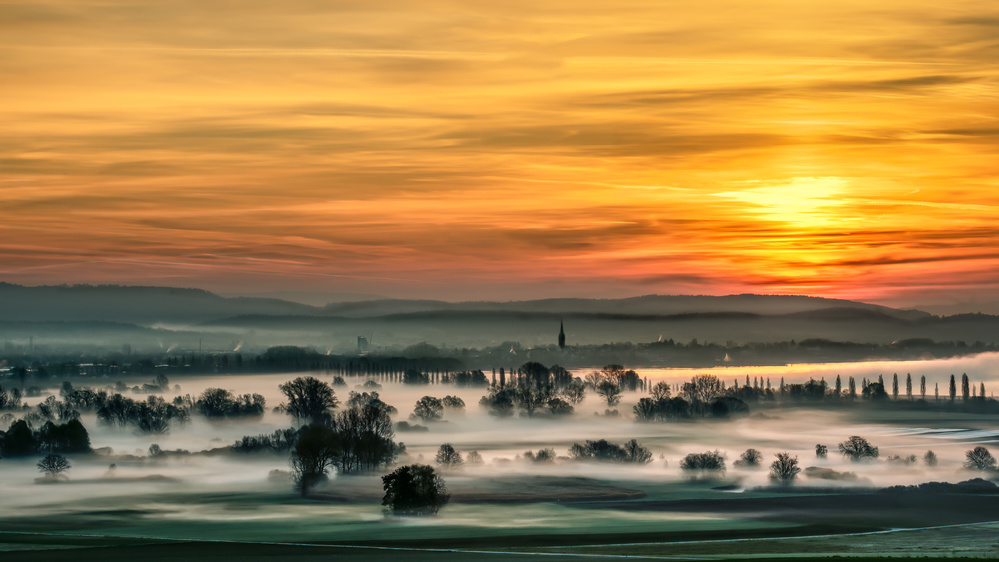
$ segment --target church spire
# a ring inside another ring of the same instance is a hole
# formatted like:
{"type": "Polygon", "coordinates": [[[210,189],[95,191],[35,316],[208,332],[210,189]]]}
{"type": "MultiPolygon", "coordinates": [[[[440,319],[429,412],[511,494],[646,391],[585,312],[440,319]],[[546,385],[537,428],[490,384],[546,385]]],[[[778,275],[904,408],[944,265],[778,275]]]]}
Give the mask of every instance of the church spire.
{"type": "Polygon", "coordinates": [[[565,346],[564,320],[560,319],[560,330],[558,338],[558,344],[559,348],[564,350],[565,346]]]}

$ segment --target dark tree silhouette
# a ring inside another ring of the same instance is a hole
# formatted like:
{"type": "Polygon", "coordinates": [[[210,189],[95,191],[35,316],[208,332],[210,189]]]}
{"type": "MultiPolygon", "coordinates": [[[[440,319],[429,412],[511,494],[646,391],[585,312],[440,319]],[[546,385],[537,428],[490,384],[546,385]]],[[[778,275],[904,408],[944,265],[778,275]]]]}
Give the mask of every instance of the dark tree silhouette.
{"type": "Polygon", "coordinates": [[[689,473],[719,473],[724,472],[726,468],[724,455],[717,451],[709,451],[702,453],[695,453],[689,454],[682,459],[680,464],[680,468],[689,473]]]}
{"type": "Polygon", "coordinates": [[[769,476],[771,480],[784,484],[790,484],[802,470],[798,467],[798,457],[791,457],[788,452],[776,453],[776,460],[771,463],[769,476]]]}
{"type": "Polygon", "coordinates": [[[956,398],[957,389],[956,385],[955,376],[951,373],[950,378],[949,394],[951,402],[952,400],[953,402],[956,398]]]}
{"type": "Polygon", "coordinates": [[[754,468],[759,466],[762,461],[763,457],[762,453],[756,449],[750,448],[743,452],[740,456],[734,463],[735,466],[747,468],[754,468]]]}
{"type": "Polygon", "coordinates": [[[623,448],[626,454],[626,462],[638,464],[645,464],[651,461],[653,457],[652,453],[646,448],[640,445],[635,439],[631,439],[624,444],[623,448]]]}
{"type": "Polygon", "coordinates": [[[287,411],[291,416],[300,421],[312,423],[325,423],[329,418],[332,409],[336,408],[338,402],[333,389],[330,385],[313,377],[300,377],[279,386],[280,391],[288,398],[287,411]]]}
{"type": "Polygon", "coordinates": [[[574,406],[582,403],[585,397],[586,386],[580,379],[574,379],[573,380],[560,388],[559,395],[560,396],[574,406]]]}
{"type": "Polygon", "coordinates": [[[394,515],[423,515],[436,514],[450,499],[444,480],[436,474],[432,466],[414,464],[403,466],[382,478],[385,494],[382,501],[382,506],[387,506],[394,515]]]}
{"type": "Polygon", "coordinates": [[[33,433],[25,420],[21,419],[13,422],[6,432],[2,436],[0,440],[0,451],[3,457],[15,457],[31,455],[36,451],[36,442],[33,433]]]}
{"type": "Polygon", "coordinates": [[[838,448],[841,453],[852,461],[860,461],[866,459],[875,459],[879,457],[879,452],[878,448],[870,444],[868,440],[859,436],[851,436],[845,441],[839,444],[838,448]]]}
{"type": "Polygon", "coordinates": [[[435,459],[436,464],[443,470],[457,470],[461,468],[465,462],[460,453],[449,443],[445,443],[440,446],[436,454],[435,459]]]}
{"type": "Polygon", "coordinates": [[[816,444],[815,447],[816,458],[827,458],[828,449],[826,445],[820,444],[816,444]]]}
{"type": "Polygon", "coordinates": [[[337,455],[337,437],[331,429],[322,425],[314,424],[303,427],[299,433],[298,439],[291,455],[295,487],[303,497],[307,495],[309,489],[326,479],[328,471],[337,455]]]}
{"type": "Polygon", "coordinates": [[[485,408],[490,415],[501,417],[508,417],[513,415],[514,411],[514,402],[515,390],[511,388],[502,386],[502,382],[501,385],[495,385],[490,387],[490,392],[481,398],[479,403],[481,407],[485,408]]]}
{"type": "Polygon", "coordinates": [[[441,399],[431,396],[424,396],[416,402],[411,419],[418,419],[429,422],[441,420],[443,417],[444,405],[441,399]]]}
{"type": "Polygon", "coordinates": [[[937,455],[931,450],[929,450],[923,455],[923,460],[926,465],[932,467],[937,465],[938,463],[937,455]]]}
{"type": "Polygon", "coordinates": [[[262,416],[265,410],[266,400],[261,394],[246,394],[239,396],[234,396],[232,392],[219,388],[209,388],[204,391],[195,402],[195,406],[203,416],[214,419],[230,417],[257,416],[262,416]]]}
{"type": "Polygon", "coordinates": [[[986,471],[996,471],[997,461],[986,447],[982,446],[978,446],[971,450],[966,452],[966,460],[964,464],[965,468],[973,470],[986,471]]]}
{"type": "Polygon", "coordinates": [[[618,383],[612,379],[606,378],[597,383],[594,390],[607,402],[608,407],[612,407],[620,402],[621,396],[621,389],[618,383]]]}
{"type": "Polygon", "coordinates": [[[66,471],[71,468],[70,462],[60,454],[56,453],[50,453],[36,464],[38,468],[48,478],[58,478],[66,471]]]}
{"type": "Polygon", "coordinates": [[[966,401],[970,398],[970,389],[969,378],[965,372],[962,376],[961,384],[962,396],[963,400],[966,401]]]}

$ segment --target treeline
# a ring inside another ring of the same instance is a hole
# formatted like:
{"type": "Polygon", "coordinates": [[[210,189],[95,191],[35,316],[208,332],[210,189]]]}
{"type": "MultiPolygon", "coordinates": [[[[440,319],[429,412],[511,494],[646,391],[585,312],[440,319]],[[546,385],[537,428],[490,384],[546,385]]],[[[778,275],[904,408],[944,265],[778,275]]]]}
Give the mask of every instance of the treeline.
{"type": "Polygon", "coordinates": [[[408,370],[431,374],[431,382],[440,382],[444,374],[468,372],[471,366],[490,365],[493,372],[501,367],[510,370],[510,357],[519,357],[546,364],[558,363],[571,368],[620,363],[644,367],[692,367],[785,365],[789,363],[853,362],[875,360],[914,360],[928,357],[943,358],[999,351],[995,343],[954,341],[939,342],[924,338],[910,338],[888,344],[863,343],[813,339],[737,344],[666,339],[647,343],[626,342],[568,347],[564,350],[555,345],[526,347],[512,341],[485,348],[446,349],[424,343],[386,354],[327,355],[314,349],[295,346],[275,346],[261,353],[233,352],[202,353],[189,351],[148,355],[114,354],[84,362],[61,355],[31,357],[23,354],[0,355],[0,364],[7,364],[6,375],[25,385],[25,380],[73,377],[79,375],[108,377],[165,374],[240,374],[274,372],[314,371],[345,376],[391,377],[396,381],[408,370]]]}

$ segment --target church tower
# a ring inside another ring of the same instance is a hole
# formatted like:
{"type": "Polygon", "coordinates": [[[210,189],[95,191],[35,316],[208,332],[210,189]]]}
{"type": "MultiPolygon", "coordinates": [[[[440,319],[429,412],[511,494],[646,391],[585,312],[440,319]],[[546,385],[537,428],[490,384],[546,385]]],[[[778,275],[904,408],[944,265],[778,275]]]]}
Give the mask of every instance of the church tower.
{"type": "Polygon", "coordinates": [[[558,345],[560,349],[564,350],[565,344],[564,321],[560,321],[560,331],[558,337],[558,345]]]}

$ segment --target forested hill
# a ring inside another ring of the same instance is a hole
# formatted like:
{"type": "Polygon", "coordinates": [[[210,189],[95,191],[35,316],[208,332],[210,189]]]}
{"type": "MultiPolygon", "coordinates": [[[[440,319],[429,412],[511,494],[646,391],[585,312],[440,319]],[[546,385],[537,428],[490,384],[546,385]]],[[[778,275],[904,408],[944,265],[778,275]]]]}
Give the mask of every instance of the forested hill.
{"type": "Polygon", "coordinates": [[[199,289],[145,286],[87,285],[43,286],[29,287],[0,282],[0,312],[6,321],[80,321],[103,320],[149,325],[158,323],[190,325],[239,316],[307,316],[369,318],[395,315],[436,313],[453,314],[484,312],[661,316],[714,313],[745,313],[767,315],[806,313],[827,309],[848,309],[872,311],[893,318],[916,320],[930,315],[919,311],[905,311],[859,302],[802,296],[737,295],[717,296],[650,295],[623,299],[554,299],[501,302],[468,302],[452,303],[441,301],[389,299],[333,303],[318,307],[273,298],[224,297],[199,289]]]}

